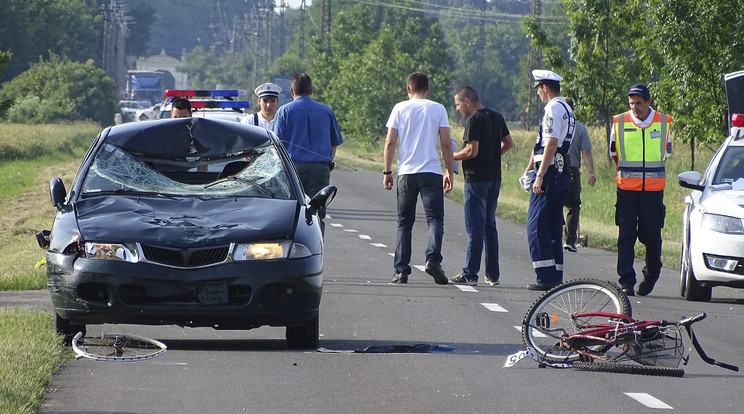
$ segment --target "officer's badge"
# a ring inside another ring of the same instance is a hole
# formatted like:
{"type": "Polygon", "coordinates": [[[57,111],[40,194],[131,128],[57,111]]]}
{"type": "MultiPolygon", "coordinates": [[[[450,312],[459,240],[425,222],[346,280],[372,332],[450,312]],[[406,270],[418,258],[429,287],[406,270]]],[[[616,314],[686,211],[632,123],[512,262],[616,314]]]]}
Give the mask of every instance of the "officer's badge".
{"type": "Polygon", "coordinates": [[[564,171],[565,163],[565,162],[564,158],[562,154],[556,152],[554,158],[554,165],[560,174],[564,171]]]}
{"type": "Polygon", "coordinates": [[[553,131],[553,118],[550,116],[546,116],[543,124],[544,128],[548,133],[552,133],[553,131]]]}

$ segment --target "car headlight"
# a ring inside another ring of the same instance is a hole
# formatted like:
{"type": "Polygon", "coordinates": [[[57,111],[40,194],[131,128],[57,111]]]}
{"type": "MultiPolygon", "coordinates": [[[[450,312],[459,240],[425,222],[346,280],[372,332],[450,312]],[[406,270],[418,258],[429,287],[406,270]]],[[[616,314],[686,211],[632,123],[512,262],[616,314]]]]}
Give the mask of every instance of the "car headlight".
{"type": "Polygon", "coordinates": [[[702,222],[703,228],[714,231],[727,234],[744,234],[744,227],[741,219],[727,216],[709,213],[703,214],[702,222]]]}
{"type": "Polygon", "coordinates": [[[310,250],[305,246],[299,243],[294,243],[290,241],[281,241],[279,242],[261,242],[237,244],[233,252],[233,260],[237,261],[260,260],[267,260],[288,258],[292,259],[306,257],[311,255],[310,250]]]}
{"type": "Polygon", "coordinates": [[[139,260],[139,254],[136,245],[128,243],[122,244],[108,243],[85,242],[85,251],[86,257],[94,259],[101,259],[123,261],[131,263],[137,263],[139,260]]]}

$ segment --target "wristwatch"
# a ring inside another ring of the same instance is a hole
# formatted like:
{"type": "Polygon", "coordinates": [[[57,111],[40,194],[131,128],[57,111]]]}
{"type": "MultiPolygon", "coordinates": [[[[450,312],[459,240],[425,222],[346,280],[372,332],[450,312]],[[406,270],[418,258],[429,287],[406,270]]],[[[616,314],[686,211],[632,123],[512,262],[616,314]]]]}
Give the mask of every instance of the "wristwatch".
{"type": "Polygon", "coordinates": [[[384,170],[381,172],[385,175],[391,175],[392,173],[392,171],[387,171],[384,170]]]}
{"type": "Polygon", "coordinates": [[[543,175],[539,172],[537,172],[536,175],[536,177],[540,177],[543,175]]]}

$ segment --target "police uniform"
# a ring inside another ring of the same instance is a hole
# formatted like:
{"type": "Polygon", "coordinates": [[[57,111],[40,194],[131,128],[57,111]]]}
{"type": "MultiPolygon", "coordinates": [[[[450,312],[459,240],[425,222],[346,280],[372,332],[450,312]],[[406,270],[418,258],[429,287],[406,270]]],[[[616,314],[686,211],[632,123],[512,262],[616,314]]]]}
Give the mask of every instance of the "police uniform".
{"type": "MultiPolygon", "coordinates": [[[[659,277],[662,265],[661,260],[662,239],[661,234],[665,219],[665,207],[663,203],[663,192],[666,183],[665,160],[671,153],[670,132],[672,117],[649,108],[649,113],[646,119],[637,119],[631,110],[613,116],[613,127],[610,138],[610,154],[617,163],[616,177],[617,195],[615,220],[618,227],[618,249],[617,270],[619,277],[619,283],[627,295],[633,295],[636,281],[636,275],[633,266],[635,258],[635,244],[637,240],[644,244],[646,252],[643,282],[638,287],[638,294],[644,296],[650,293],[659,277]]],[[[647,100],[651,98],[646,85],[636,84],[628,91],[628,96],[637,95],[647,100]]]]}
{"type": "MultiPolygon", "coordinates": [[[[266,97],[275,97],[278,99],[279,94],[282,92],[282,88],[274,83],[265,83],[255,88],[254,93],[260,99],[266,97]]],[[[273,121],[269,121],[264,118],[260,110],[253,114],[245,116],[240,122],[250,125],[258,126],[267,129],[271,129],[271,125],[273,121]]]]}
{"type": "MultiPolygon", "coordinates": [[[[536,275],[537,284],[528,286],[528,289],[545,290],[563,281],[563,245],[562,240],[563,222],[563,206],[565,202],[570,181],[570,173],[568,167],[568,154],[575,125],[574,114],[563,98],[559,96],[550,100],[545,107],[545,112],[537,139],[533,151],[535,170],[539,171],[545,149],[550,137],[558,140],[556,151],[543,177],[542,187],[543,193],[539,194],[531,193],[527,221],[527,234],[531,259],[536,275]]],[[[543,81],[559,82],[563,79],[554,72],[545,70],[535,70],[532,75],[538,85],[543,81]]]]}

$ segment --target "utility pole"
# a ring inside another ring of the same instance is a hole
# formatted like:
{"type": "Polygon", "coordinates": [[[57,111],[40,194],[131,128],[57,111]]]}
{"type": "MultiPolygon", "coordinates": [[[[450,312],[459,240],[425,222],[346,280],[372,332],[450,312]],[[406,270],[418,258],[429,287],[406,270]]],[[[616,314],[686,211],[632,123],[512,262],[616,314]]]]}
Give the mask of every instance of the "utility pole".
{"type": "Polygon", "coordinates": [[[319,46],[320,50],[330,54],[331,52],[330,44],[331,18],[331,0],[321,0],[321,19],[319,41],[319,46]]]}
{"type": "Polygon", "coordinates": [[[300,23],[299,46],[299,51],[298,55],[301,60],[304,58],[305,42],[305,31],[306,9],[306,0],[302,0],[300,8],[300,23]]]}
{"type": "MultiPolygon", "coordinates": [[[[523,128],[529,131],[531,117],[532,99],[534,94],[533,87],[532,70],[540,64],[539,53],[530,42],[528,54],[527,88],[527,95],[526,106],[523,123],[523,128]]],[[[542,0],[532,0],[531,15],[535,19],[536,25],[539,29],[541,26],[541,10],[542,0]]]]}
{"type": "Polygon", "coordinates": [[[128,24],[125,8],[121,3],[115,0],[111,0],[110,3],[102,6],[102,12],[104,21],[102,58],[101,67],[107,75],[117,83],[121,95],[123,96],[124,87],[126,83],[125,52],[125,43],[129,33],[128,24]]]}

